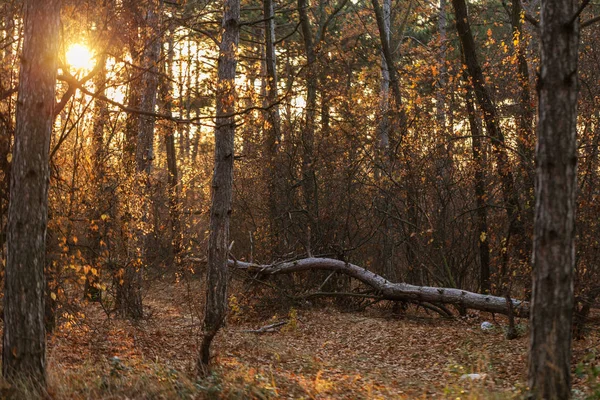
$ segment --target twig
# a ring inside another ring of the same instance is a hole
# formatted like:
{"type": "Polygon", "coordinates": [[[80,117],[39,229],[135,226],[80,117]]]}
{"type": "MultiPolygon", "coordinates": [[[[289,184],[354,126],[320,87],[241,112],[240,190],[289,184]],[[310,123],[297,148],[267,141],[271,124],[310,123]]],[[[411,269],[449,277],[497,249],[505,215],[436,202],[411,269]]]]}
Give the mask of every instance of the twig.
{"type": "Polygon", "coordinates": [[[262,334],[260,333],[274,332],[278,330],[278,328],[279,328],[285,325],[290,321],[286,320],[264,326],[258,329],[254,330],[243,330],[243,332],[249,333],[262,334]]]}

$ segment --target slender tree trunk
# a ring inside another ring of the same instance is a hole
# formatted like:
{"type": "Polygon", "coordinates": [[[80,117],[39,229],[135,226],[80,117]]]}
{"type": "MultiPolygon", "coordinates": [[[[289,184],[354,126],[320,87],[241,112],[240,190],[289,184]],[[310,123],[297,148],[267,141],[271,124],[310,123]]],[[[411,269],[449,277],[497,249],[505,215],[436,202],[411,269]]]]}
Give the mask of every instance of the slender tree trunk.
{"type": "MultiPolygon", "coordinates": [[[[376,159],[377,167],[376,174],[377,184],[379,187],[378,209],[381,216],[380,235],[382,244],[380,251],[379,262],[383,276],[394,282],[397,278],[395,269],[393,253],[394,249],[394,238],[392,234],[392,222],[390,216],[392,209],[392,204],[389,193],[390,188],[385,176],[392,173],[391,169],[392,165],[390,143],[390,120],[389,116],[390,106],[390,72],[384,51],[381,51],[381,75],[379,108],[381,114],[379,123],[377,128],[376,147],[376,159]]],[[[382,12],[385,41],[389,44],[390,38],[391,0],[383,0],[382,12]]]]}
{"type": "MultiPolygon", "coordinates": [[[[144,232],[151,232],[145,225],[149,224],[150,218],[148,214],[150,208],[150,176],[154,154],[154,132],[155,122],[154,117],[147,115],[136,115],[133,120],[132,126],[137,134],[135,141],[135,158],[134,162],[136,175],[140,180],[142,208],[142,214],[141,221],[133,221],[134,243],[133,251],[136,262],[126,268],[117,291],[118,298],[116,302],[121,311],[130,318],[138,319],[143,317],[142,290],[143,266],[149,264],[150,234],[144,232]]],[[[159,13],[160,9],[158,0],[151,0],[146,11],[146,26],[144,26],[144,50],[141,56],[144,72],[139,83],[138,97],[134,97],[142,111],[155,112],[158,86],[158,66],[161,44],[159,32],[159,13]]]]}
{"type": "Polygon", "coordinates": [[[273,0],[263,0],[263,16],[265,20],[265,44],[266,94],[266,106],[269,107],[266,113],[266,124],[265,145],[266,161],[265,176],[268,187],[268,199],[270,234],[271,240],[270,251],[273,256],[278,253],[280,245],[279,232],[280,228],[277,222],[280,213],[278,195],[281,189],[280,185],[282,177],[278,167],[278,149],[281,138],[281,120],[278,102],[278,89],[277,62],[275,48],[275,26],[273,0]]]}
{"type": "MultiPolygon", "coordinates": [[[[522,217],[526,226],[531,226],[533,222],[534,184],[534,166],[535,134],[534,130],[535,108],[532,101],[529,68],[527,58],[527,42],[523,24],[524,20],[521,0],[512,0],[511,19],[514,49],[517,63],[518,98],[516,103],[520,106],[516,116],[517,146],[519,157],[520,173],[523,184],[521,197],[525,205],[522,211],[522,217]]],[[[518,246],[518,251],[524,253],[519,257],[523,260],[528,260],[531,242],[528,237],[523,246],[518,246]]]]}
{"type": "Polygon", "coordinates": [[[447,23],[446,0],[439,0],[438,23],[438,32],[440,44],[438,66],[439,64],[437,84],[438,88],[436,96],[436,117],[438,125],[438,129],[442,132],[446,133],[446,111],[445,90],[447,78],[447,69],[446,65],[447,49],[447,23]]]}
{"type": "MultiPolygon", "coordinates": [[[[389,18],[386,26],[386,17],[378,1],[379,0],[371,0],[375,14],[380,37],[382,52],[387,66],[387,70],[389,74],[389,80],[393,95],[394,101],[393,109],[395,114],[398,116],[398,121],[395,121],[401,129],[405,129],[406,127],[405,115],[402,109],[402,98],[398,76],[398,74],[394,64],[394,59],[390,45],[389,22],[389,18]]],[[[399,135],[406,133],[402,130],[399,135]]]]}
{"type": "MultiPolygon", "coordinates": [[[[10,164],[8,157],[11,151],[11,145],[14,132],[12,102],[12,93],[15,77],[13,62],[16,52],[15,45],[6,43],[0,53],[1,57],[0,66],[0,91],[6,94],[6,98],[1,99],[0,118],[0,259],[5,259],[4,245],[6,241],[6,232],[7,214],[9,198],[10,180],[10,164]]],[[[3,31],[4,39],[10,43],[14,35],[15,25],[15,5],[7,2],[3,4],[1,11],[2,13],[3,31]]]]}
{"type": "Polygon", "coordinates": [[[236,94],[235,80],[237,59],[236,54],[239,40],[240,22],[240,0],[225,0],[222,27],[222,35],[218,65],[218,82],[216,96],[215,163],[212,185],[212,197],[207,269],[207,292],[202,341],[198,362],[199,371],[205,374],[210,362],[210,346],[215,336],[226,318],[229,238],[229,225],[231,212],[233,181],[235,119],[233,114],[235,110],[236,94]]]}
{"type": "MultiPolygon", "coordinates": [[[[485,79],[477,57],[475,44],[469,22],[465,0],[451,0],[455,11],[456,26],[460,39],[468,72],[471,78],[476,99],[483,113],[487,135],[492,139],[492,148],[496,159],[497,167],[501,182],[504,203],[509,221],[509,235],[513,237],[516,243],[522,244],[527,242],[524,225],[521,216],[521,212],[517,193],[515,187],[513,174],[511,170],[510,162],[505,144],[505,139],[499,124],[496,108],[485,85],[485,79]]],[[[524,261],[528,259],[527,255],[523,249],[519,247],[519,258],[524,261]]]]}
{"type": "Polygon", "coordinates": [[[543,0],[541,7],[541,55],[539,85],[539,119],[537,137],[536,197],[533,252],[533,269],[534,267],[529,358],[529,383],[534,399],[568,399],[571,395],[570,380],[573,298],[573,273],[575,265],[575,223],[577,176],[577,121],[579,17],[575,14],[579,7],[579,2],[575,0],[543,0]]]}
{"type": "Polygon", "coordinates": [[[307,0],[298,0],[298,8],[300,19],[300,23],[304,44],[305,53],[307,58],[307,66],[306,85],[307,93],[305,111],[305,118],[301,134],[301,138],[303,150],[302,169],[302,184],[303,188],[305,205],[308,218],[308,233],[306,241],[306,248],[309,255],[313,249],[313,244],[318,233],[317,185],[314,164],[315,123],[317,103],[317,58],[315,50],[315,43],[308,14],[308,4],[307,0]]]}
{"type": "Polygon", "coordinates": [[[519,96],[518,100],[519,108],[519,112],[517,115],[517,142],[518,148],[521,154],[521,163],[524,175],[526,179],[526,190],[529,198],[529,190],[533,188],[533,174],[530,170],[533,163],[534,147],[533,126],[535,115],[535,110],[532,104],[530,89],[529,74],[529,69],[526,54],[526,47],[525,36],[523,33],[522,5],[520,0],[512,0],[511,18],[513,41],[515,48],[515,54],[517,61],[517,75],[519,87],[519,96]]]}
{"type": "MultiPolygon", "coordinates": [[[[175,262],[178,263],[179,257],[182,250],[182,236],[181,221],[179,199],[179,181],[176,150],[174,136],[175,131],[169,121],[164,121],[165,130],[164,134],[166,151],[168,178],[169,213],[171,221],[171,241],[173,254],[175,262]]],[[[163,102],[162,106],[164,115],[172,116],[172,84],[166,77],[171,76],[174,55],[173,44],[173,36],[171,32],[167,41],[167,52],[163,70],[164,75],[160,81],[160,97],[163,102]]]]}
{"type": "Polygon", "coordinates": [[[484,147],[482,144],[482,135],[478,117],[475,109],[471,85],[467,82],[467,90],[466,103],[471,135],[474,166],[475,170],[474,175],[475,185],[477,229],[480,265],[480,289],[482,293],[491,293],[490,270],[490,254],[488,232],[485,180],[485,172],[486,170],[484,152],[484,147]]]}
{"type": "MultiPolygon", "coordinates": [[[[141,226],[137,228],[138,236],[142,241],[140,248],[142,253],[139,257],[142,263],[135,268],[131,270],[131,286],[129,316],[133,318],[141,318],[143,314],[141,291],[142,281],[142,266],[150,265],[151,230],[145,226],[150,223],[151,197],[150,199],[151,185],[150,178],[154,157],[154,143],[155,121],[154,117],[141,114],[138,118],[138,135],[136,145],[136,171],[141,181],[143,210],[141,226]]],[[[150,0],[146,16],[147,25],[145,35],[145,44],[143,58],[143,64],[145,71],[142,77],[140,105],[142,111],[155,112],[156,108],[158,85],[158,64],[160,56],[161,42],[159,26],[159,15],[160,9],[159,0],[150,0]]]]}
{"type": "MultiPolygon", "coordinates": [[[[115,309],[124,315],[128,315],[129,303],[135,303],[136,286],[131,287],[135,282],[134,276],[136,267],[130,264],[135,257],[136,245],[133,231],[135,224],[132,214],[132,205],[125,199],[123,199],[123,208],[121,224],[121,233],[124,247],[126,252],[127,266],[113,270],[113,285],[115,288],[115,309]]],[[[135,154],[137,137],[138,115],[133,113],[128,113],[125,125],[125,138],[123,146],[123,167],[130,179],[135,175],[135,154]]],[[[140,88],[139,79],[135,79],[136,71],[129,73],[130,83],[127,98],[127,106],[134,109],[140,109],[140,88]]],[[[134,53],[132,48],[132,58],[139,63],[139,55],[134,53]]],[[[131,190],[132,182],[127,194],[132,197],[135,193],[131,190]]]]}
{"type": "Polygon", "coordinates": [[[24,38],[19,85],[17,118],[11,175],[11,187],[8,224],[8,254],[5,274],[3,354],[2,361],[3,377],[9,380],[30,379],[44,388],[46,375],[45,355],[46,343],[44,321],[44,277],[49,171],[48,167],[50,138],[52,132],[59,47],[60,0],[26,0],[24,6],[24,38]]]}
{"type": "MultiPolygon", "coordinates": [[[[107,240],[106,233],[107,217],[103,217],[110,207],[105,190],[105,153],[104,130],[109,117],[107,103],[101,100],[96,100],[94,106],[94,113],[93,134],[92,138],[94,157],[93,163],[94,167],[93,175],[94,183],[93,193],[97,204],[90,217],[91,221],[91,228],[90,235],[93,239],[92,256],[92,265],[98,273],[94,274],[92,269],[86,276],[86,282],[84,290],[84,297],[93,301],[99,301],[101,297],[101,291],[99,287],[99,279],[105,253],[107,249],[107,240]]],[[[97,61],[103,64],[95,79],[96,92],[104,95],[106,83],[106,74],[105,59],[97,61]]]]}

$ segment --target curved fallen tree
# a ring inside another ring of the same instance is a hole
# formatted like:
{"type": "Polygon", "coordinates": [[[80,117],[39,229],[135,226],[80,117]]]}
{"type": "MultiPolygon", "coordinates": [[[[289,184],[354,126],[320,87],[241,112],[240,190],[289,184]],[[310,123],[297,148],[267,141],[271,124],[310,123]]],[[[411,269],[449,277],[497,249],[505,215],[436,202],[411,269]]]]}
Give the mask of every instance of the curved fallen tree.
{"type": "Polygon", "coordinates": [[[274,275],[317,270],[337,271],[358,280],[376,290],[382,299],[396,301],[424,302],[435,304],[455,304],[466,308],[508,315],[511,308],[514,316],[521,317],[528,317],[530,307],[528,302],[512,299],[510,308],[506,298],[502,297],[475,293],[459,289],[418,286],[402,283],[394,283],[389,281],[381,276],[356,265],[335,259],[321,258],[307,258],[299,260],[268,265],[262,265],[234,260],[229,260],[229,266],[235,268],[265,275],[274,275]]]}

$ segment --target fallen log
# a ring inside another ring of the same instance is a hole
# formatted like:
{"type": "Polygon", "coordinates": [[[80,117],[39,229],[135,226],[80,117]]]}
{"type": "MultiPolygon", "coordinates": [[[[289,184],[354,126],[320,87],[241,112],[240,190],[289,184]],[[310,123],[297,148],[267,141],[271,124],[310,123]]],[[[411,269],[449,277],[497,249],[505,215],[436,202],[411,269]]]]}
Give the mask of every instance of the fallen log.
{"type": "MultiPolygon", "coordinates": [[[[307,258],[298,260],[269,265],[262,265],[234,260],[229,260],[229,266],[235,268],[266,275],[274,275],[306,271],[321,270],[337,271],[358,280],[378,291],[379,295],[382,299],[394,301],[426,302],[434,304],[451,304],[460,305],[466,308],[507,315],[510,311],[506,297],[502,297],[476,293],[454,288],[443,288],[411,285],[404,283],[394,283],[389,281],[381,276],[356,265],[335,259],[321,258],[307,258]]],[[[528,302],[512,299],[512,312],[515,317],[528,317],[530,308],[528,302]]]]}

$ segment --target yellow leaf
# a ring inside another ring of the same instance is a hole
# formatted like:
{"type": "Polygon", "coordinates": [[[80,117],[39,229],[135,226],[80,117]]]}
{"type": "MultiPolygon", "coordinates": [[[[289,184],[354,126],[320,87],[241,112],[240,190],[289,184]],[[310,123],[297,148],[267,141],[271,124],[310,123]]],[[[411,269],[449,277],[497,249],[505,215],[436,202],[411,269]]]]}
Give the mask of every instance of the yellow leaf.
{"type": "Polygon", "coordinates": [[[56,300],[57,297],[55,293],[53,291],[52,293],[51,291],[50,296],[52,299],[52,300],[56,300]]]}
{"type": "Polygon", "coordinates": [[[485,242],[487,237],[486,233],[485,232],[481,232],[480,236],[480,240],[481,242],[485,242]]]}

